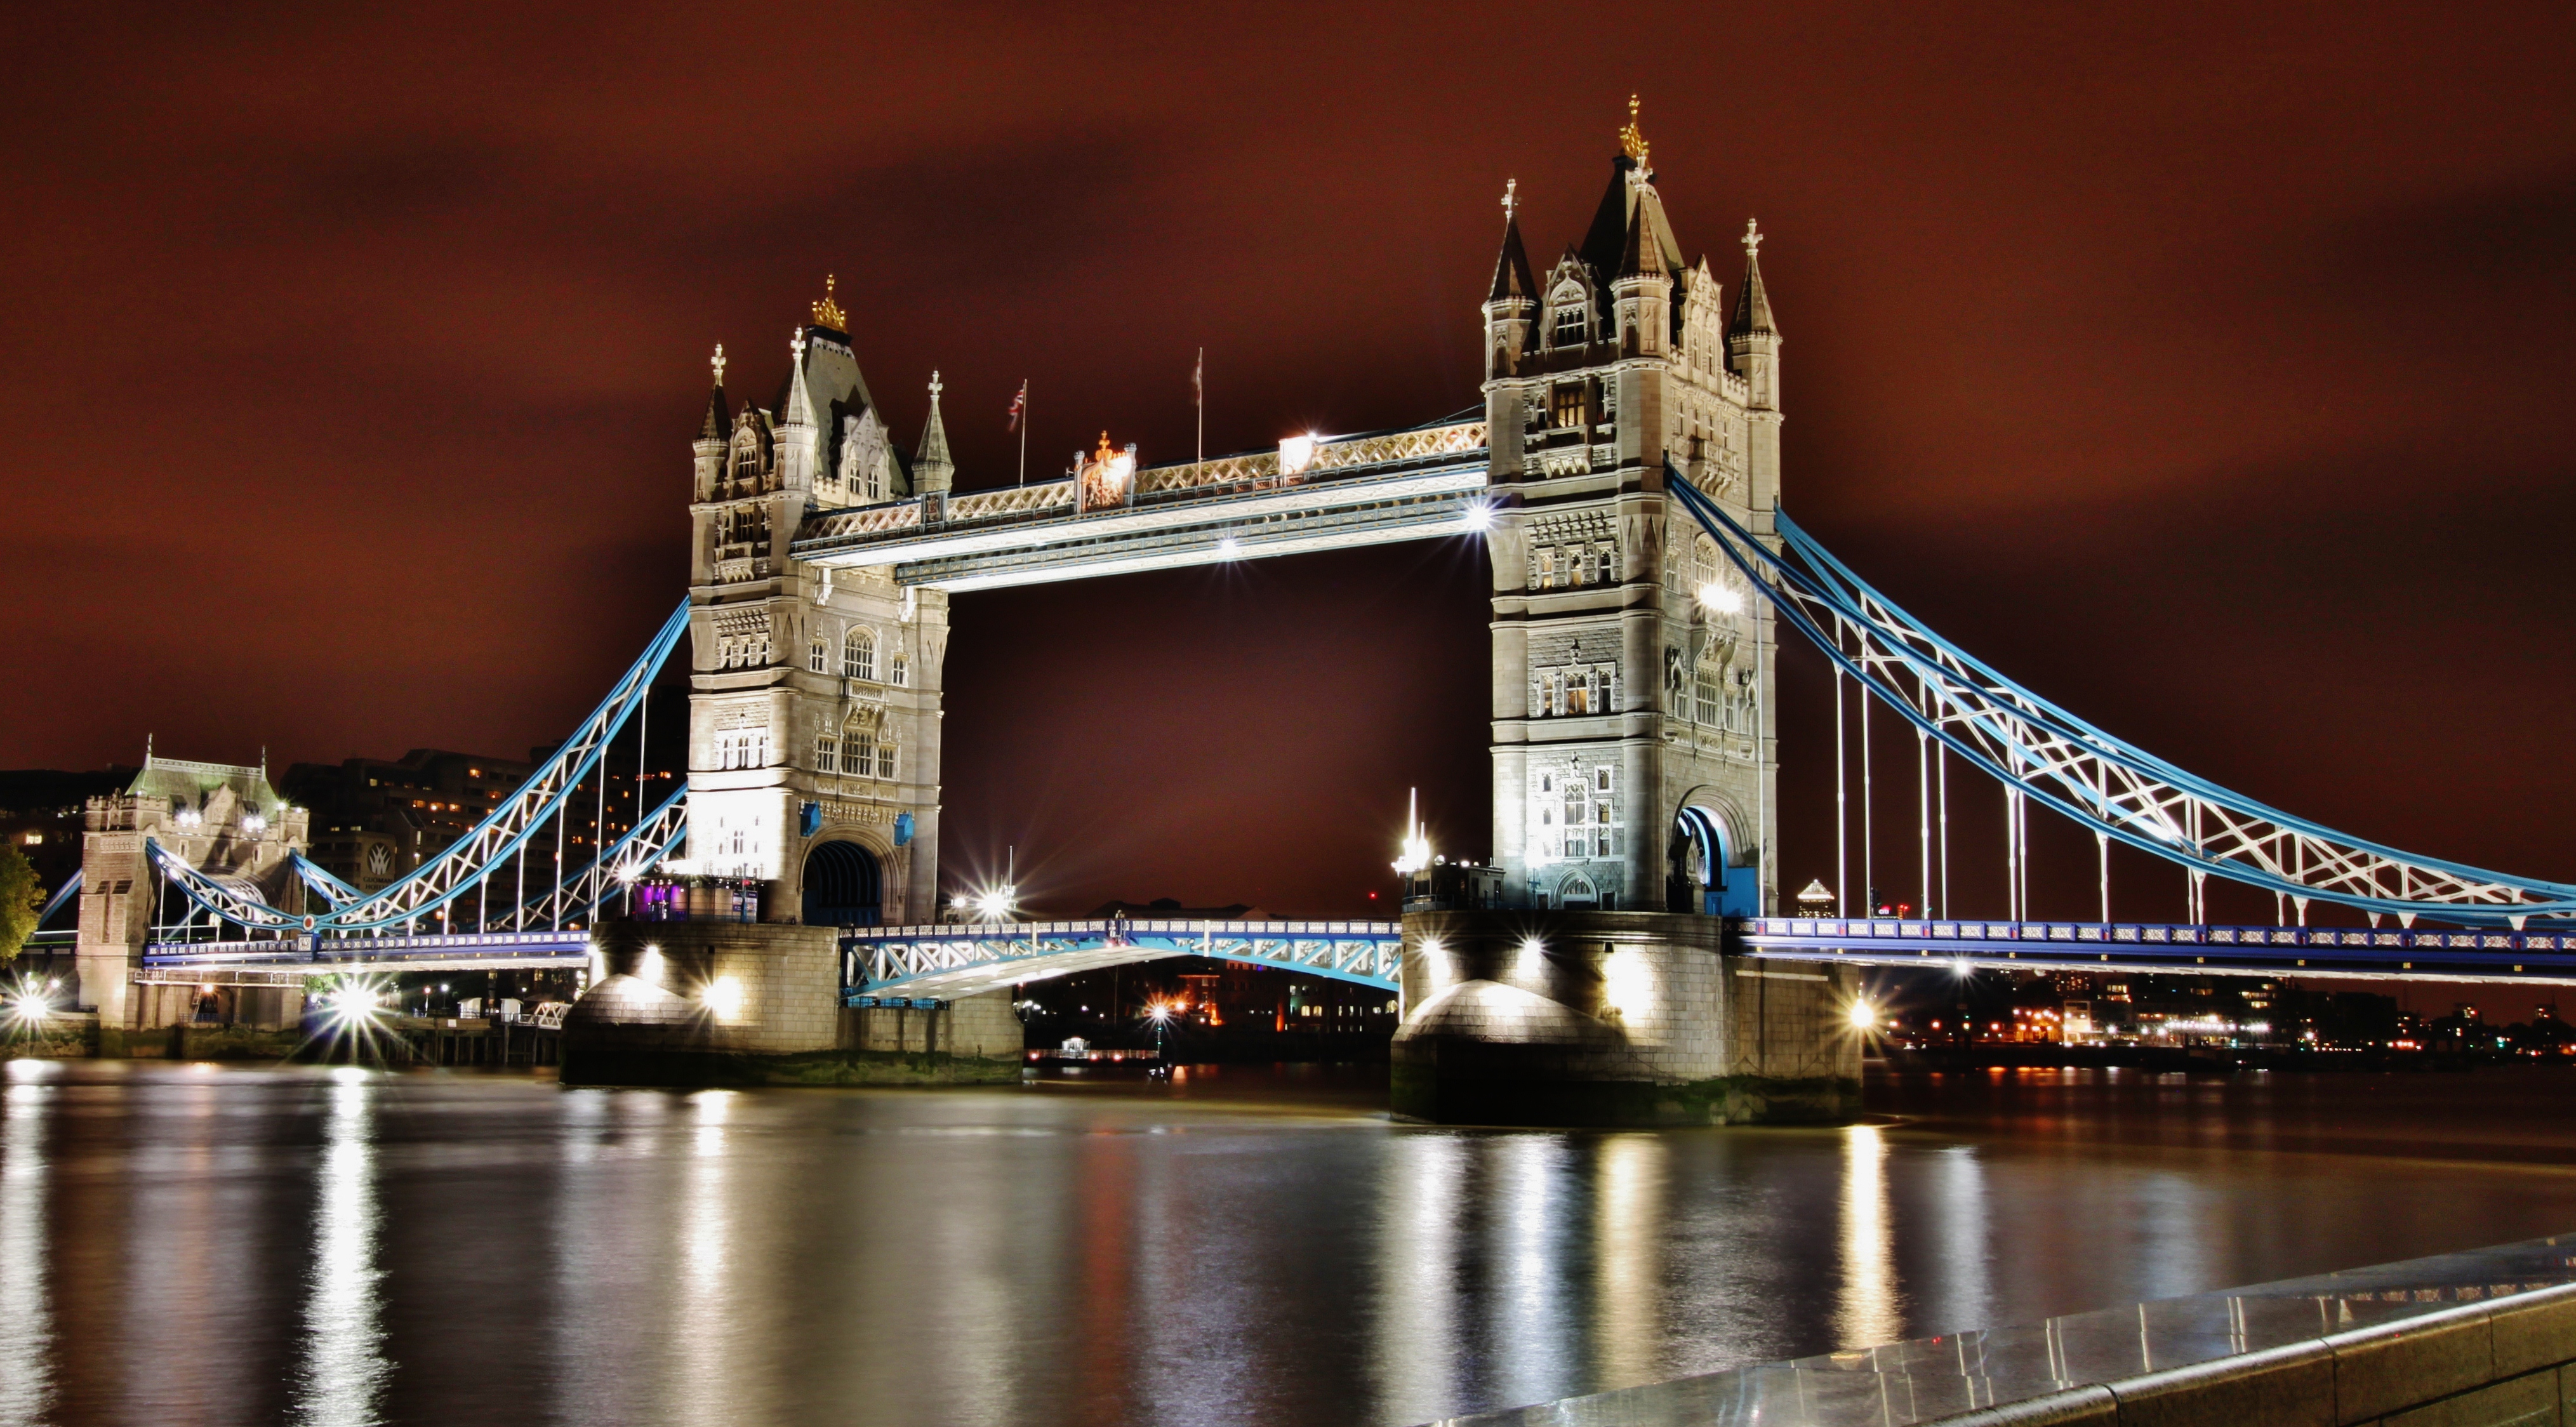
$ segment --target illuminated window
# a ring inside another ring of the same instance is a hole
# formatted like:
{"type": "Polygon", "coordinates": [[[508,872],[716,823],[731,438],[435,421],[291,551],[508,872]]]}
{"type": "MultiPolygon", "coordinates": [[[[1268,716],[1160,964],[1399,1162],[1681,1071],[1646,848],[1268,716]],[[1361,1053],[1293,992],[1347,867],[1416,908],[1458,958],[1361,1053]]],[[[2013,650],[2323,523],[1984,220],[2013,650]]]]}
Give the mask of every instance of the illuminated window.
{"type": "Polygon", "coordinates": [[[1551,419],[1554,426],[1561,428],[1579,427],[1585,425],[1585,397],[1582,383],[1567,383],[1555,386],[1551,393],[1551,419]]]}
{"type": "Polygon", "coordinates": [[[1587,673],[1578,675],[1569,675],[1566,681],[1566,713],[1577,715],[1587,714],[1593,711],[1593,675],[1587,673]]]}
{"type": "Polygon", "coordinates": [[[1609,767],[1605,766],[1595,769],[1595,788],[1597,792],[1608,793],[1611,789],[1611,781],[1612,775],[1609,767]]]}
{"type": "Polygon", "coordinates": [[[845,678],[873,681],[876,676],[876,658],[875,641],[872,633],[863,628],[853,628],[846,635],[843,646],[843,674],[845,678]]]}

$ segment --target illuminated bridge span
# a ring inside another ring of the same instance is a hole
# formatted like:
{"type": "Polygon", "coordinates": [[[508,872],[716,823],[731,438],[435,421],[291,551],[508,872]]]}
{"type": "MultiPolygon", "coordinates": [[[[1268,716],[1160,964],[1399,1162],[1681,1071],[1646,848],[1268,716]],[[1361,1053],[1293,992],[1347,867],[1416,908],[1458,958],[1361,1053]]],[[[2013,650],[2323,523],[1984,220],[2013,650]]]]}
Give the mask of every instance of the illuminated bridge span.
{"type": "Polygon", "coordinates": [[[952,1000],[1028,982],[1180,954],[1213,957],[1396,991],[1400,961],[1401,925],[1391,922],[1118,920],[981,926],[949,925],[891,928],[844,937],[844,979],[851,1004],[878,997],[952,1000]]]}
{"type": "Polygon", "coordinates": [[[592,933],[578,929],[354,938],[294,938],[241,941],[148,942],[135,984],[294,986],[313,976],[354,971],[411,972],[511,969],[579,969],[592,966],[592,933]]]}
{"type": "Polygon", "coordinates": [[[1926,921],[1917,919],[1750,918],[1730,927],[1752,955],[1811,961],[1829,959],[1864,965],[1914,967],[1941,962],[2010,969],[2115,970],[2182,974],[2576,984],[2576,933],[2482,930],[2063,922],[1926,921]]]}

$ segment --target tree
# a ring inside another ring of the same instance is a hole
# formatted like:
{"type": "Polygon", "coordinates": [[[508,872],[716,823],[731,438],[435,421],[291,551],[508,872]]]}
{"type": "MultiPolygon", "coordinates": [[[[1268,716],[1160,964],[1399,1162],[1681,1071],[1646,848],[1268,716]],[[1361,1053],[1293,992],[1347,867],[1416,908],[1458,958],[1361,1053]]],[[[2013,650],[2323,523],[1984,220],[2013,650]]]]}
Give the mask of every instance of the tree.
{"type": "Polygon", "coordinates": [[[42,889],[32,866],[17,846],[0,843],[0,963],[14,959],[36,928],[42,908],[42,889]]]}

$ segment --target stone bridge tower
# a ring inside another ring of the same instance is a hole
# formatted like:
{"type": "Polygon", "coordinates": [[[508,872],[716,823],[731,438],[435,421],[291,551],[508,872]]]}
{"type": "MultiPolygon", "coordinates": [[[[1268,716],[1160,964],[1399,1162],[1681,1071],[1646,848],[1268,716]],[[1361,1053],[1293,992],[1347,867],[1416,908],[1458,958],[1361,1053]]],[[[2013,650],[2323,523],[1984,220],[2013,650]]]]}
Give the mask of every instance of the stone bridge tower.
{"type": "Polygon", "coordinates": [[[773,406],[728,406],[722,347],[696,449],[692,515],[689,849],[680,867],[696,875],[764,883],[763,920],[838,925],[921,922],[935,917],[940,774],[940,691],[949,627],[945,593],[897,588],[890,568],[831,572],[794,562],[789,549],[800,525],[814,513],[947,491],[953,472],[933,374],[927,421],[916,453],[907,460],[859,371],[844,315],[828,291],[791,338],[791,370],[773,406]]]}
{"type": "Polygon", "coordinates": [[[1707,258],[1686,264],[1664,213],[1633,104],[1606,190],[1586,236],[1540,275],[1529,263],[1509,190],[1503,243],[1484,313],[1492,484],[1506,497],[1492,530],[1493,847],[1513,905],[1540,909],[1759,912],[1777,901],[1772,846],[1776,756],[1773,615],[1666,489],[1666,471],[1681,472],[1748,528],[1768,537],[1779,488],[1778,342],[1756,256],[1760,236],[1747,224],[1744,275],[1730,314],[1707,258]]]}

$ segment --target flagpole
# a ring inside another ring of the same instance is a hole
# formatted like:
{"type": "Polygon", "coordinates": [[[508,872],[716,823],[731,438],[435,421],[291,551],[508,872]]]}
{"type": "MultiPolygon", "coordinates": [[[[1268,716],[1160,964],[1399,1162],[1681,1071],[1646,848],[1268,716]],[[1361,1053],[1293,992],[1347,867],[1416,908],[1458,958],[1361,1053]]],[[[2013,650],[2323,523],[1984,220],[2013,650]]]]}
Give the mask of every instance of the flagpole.
{"type": "Polygon", "coordinates": [[[1203,384],[1204,362],[1204,347],[1198,350],[1194,368],[1194,403],[1196,410],[1197,435],[1194,468],[1194,479],[1204,480],[1204,391],[1203,384]]]}
{"type": "Polygon", "coordinates": [[[1020,430],[1021,440],[1020,445],[1018,485],[1025,486],[1026,442],[1028,423],[1026,404],[1028,382],[1024,379],[1023,387],[1021,391],[1020,430]]]}

